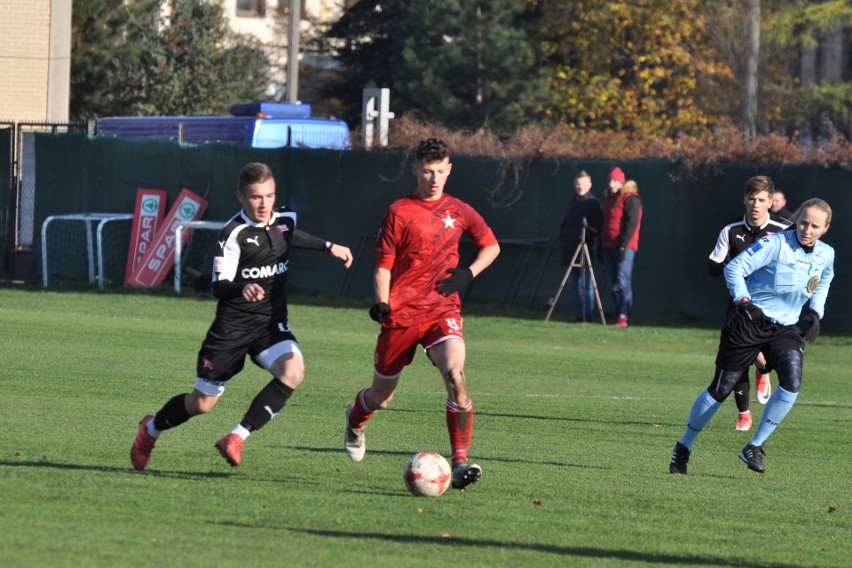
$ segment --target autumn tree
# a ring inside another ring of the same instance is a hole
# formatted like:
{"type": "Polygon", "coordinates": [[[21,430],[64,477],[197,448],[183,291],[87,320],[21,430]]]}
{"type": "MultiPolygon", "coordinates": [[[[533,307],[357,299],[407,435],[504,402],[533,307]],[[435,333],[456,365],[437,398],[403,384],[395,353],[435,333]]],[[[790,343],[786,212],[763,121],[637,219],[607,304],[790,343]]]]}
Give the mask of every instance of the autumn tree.
{"type": "Polygon", "coordinates": [[[852,46],[849,29],[852,24],[852,4],[847,0],[827,0],[819,2],[807,2],[800,0],[783,2],[767,23],[767,42],[777,57],[781,58],[782,70],[774,79],[778,113],[774,117],[773,126],[793,134],[801,131],[805,137],[820,138],[831,134],[825,131],[832,126],[843,132],[847,139],[852,138],[852,66],[849,59],[852,46]]]}
{"type": "Polygon", "coordinates": [[[537,36],[547,55],[546,64],[552,70],[550,89],[553,101],[546,109],[546,115],[579,129],[592,129],[658,136],[672,136],[679,132],[694,133],[706,131],[708,127],[730,125],[729,118],[709,104],[706,85],[712,85],[716,78],[730,75],[730,69],[715,58],[706,41],[706,20],[697,8],[698,0],[648,0],[641,2],[608,2],[606,12],[598,0],[540,0],[537,4],[540,21],[537,36]]]}

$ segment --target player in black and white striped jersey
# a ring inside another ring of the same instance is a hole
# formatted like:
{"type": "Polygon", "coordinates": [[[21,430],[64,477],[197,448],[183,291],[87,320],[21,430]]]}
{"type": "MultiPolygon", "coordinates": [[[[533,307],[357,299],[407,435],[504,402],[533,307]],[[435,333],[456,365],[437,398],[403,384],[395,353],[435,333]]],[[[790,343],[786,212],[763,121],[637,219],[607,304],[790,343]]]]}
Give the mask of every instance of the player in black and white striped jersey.
{"type": "MultiPolygon", "coordinates": [[[[757,240],[765,235],[783,231],[790,225],[789,221],[769,212],[775,190],[772,180],[766,176],[754,176],[747,181],[744,188],[744,197],[745,213],[742,218],[729,223],[721,229],[714,248],[709,257],[708,271],[711,276],[720,277],[726,264],[757,240]]],[[[748,375],[744,372],[742,381],[735,386],[733,390],[739,414],[735,430],[748,431],[752,425],[752,418],[749,408],[749,396],[750,386],[748,375]]],[[[755,362],[755,376],[757,400],[764,405],[769,398],[771,390],[770,377],[766,367],[765,359],[761,353],[755,362]]],[[[735,308],[733,302],[728,302],[728,317],[735,308]]]]}
{"type": "Polygon", "coordinates": [[[216,316],[198,353],[194,388],[191,392],[174,396],[154,415],[144,416],[131,450],[131,463],[136,470],[145,469],[156,441],[163,431],[181,425],[195,415],[209,412],[217,403],[230,379],[242,370],[246,356],[273,375],[271,380],[254,399],[244,417],[232,432],[218,441],[214,446],[232,466],[240,465],[244,439],[266,424],[281,411],[304,377],[304,363],[298,343],[289,326],[285,288],[287,279],[290,248],[298,248],[325,251],[349,268],[353,261],[350,249],[318,238],[296,228],[296,213],[286,210],[275,210],[275,180],[269,167],[261,163],[250,163],[240,172],[237,196],[243,209],[229,220],[219,234],[217,251],[214,258],[212,290],[218,300],[216,316]]]}

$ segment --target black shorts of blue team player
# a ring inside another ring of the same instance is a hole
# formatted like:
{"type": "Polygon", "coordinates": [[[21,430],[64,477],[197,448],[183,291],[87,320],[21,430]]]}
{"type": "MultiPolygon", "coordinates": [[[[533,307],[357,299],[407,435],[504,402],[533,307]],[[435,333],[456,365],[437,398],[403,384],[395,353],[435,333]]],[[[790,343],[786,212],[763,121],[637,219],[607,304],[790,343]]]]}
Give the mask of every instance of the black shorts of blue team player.
{"type": "Polygon", "coordinates": [[[796,325],[781,325],[768,318],[755,320],[750,319],[747,315],[738,313],[734,310],[730,310],[727,320],[721,331],[719,348],[716,359],[716,365],[728,371],[747,370],[761,351],[766,357],[768,368],[773,369],[773,354],[779,350],[803,349],[804,342],[796,325]]]}
{"type": "Polygon", "coordinates": [[[211,325],[199,351],[197,361],[197,377],[211,383],[224,383],[243,369],[246,355],[250,356],[253,362],[260,367],[265,368],[257,359],[265,350],[279,343],[290,341],[295,343],[298,351],[298,343],[287,322],[270,320],[268,317],[258,318],[253,326],[249,321],[241,320],[239,324],[217,317],[211,325]]]}

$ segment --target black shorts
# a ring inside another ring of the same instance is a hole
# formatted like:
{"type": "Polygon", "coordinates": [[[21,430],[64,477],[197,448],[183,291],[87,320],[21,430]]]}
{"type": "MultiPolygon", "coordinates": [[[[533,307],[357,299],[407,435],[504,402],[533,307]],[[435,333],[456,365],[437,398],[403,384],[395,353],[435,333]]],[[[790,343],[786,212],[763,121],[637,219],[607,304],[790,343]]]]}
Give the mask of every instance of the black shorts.
{"type": "Polygon", "coordinates": [[[196,373],[198,378],[210,383],[224,383],[243,369],[246,354],[250,356],[256,365],[266,368],[256,359],[263,351],[277,344],[288,341],[298,343],[287,322],[275,321],[265,317],[257,319],[253,325],[244,320],[237,324],[222,318],[216,318],[211,325],[198,353],[196,373]]]}
{"type": "Polygon", "coordinates": [[[743,315],[738,314],[735,310],[730,310],[728,318],[721,332],[719,348],[716,359],[716,365],[728,371],[747,370],[761,351],[767,359],[767,365],[772,368],[772,353],[780,349],[802,349],[804,344],[797,327],[793,325],[786,326],[775,323],[770,320],[754,321],[743,315]]]}

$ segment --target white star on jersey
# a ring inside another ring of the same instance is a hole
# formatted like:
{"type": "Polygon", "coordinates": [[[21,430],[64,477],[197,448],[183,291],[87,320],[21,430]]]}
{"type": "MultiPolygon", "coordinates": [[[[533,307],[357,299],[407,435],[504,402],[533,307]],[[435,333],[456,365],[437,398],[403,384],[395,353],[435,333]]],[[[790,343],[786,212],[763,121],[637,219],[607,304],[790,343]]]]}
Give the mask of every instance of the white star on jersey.
{"type": "Polygon", "coordinates": [[[448,212],[446,217],[441,220],[445,223],[445,228],[454,228],[454,225],[455,219],[451,218],[448,212]]]}

